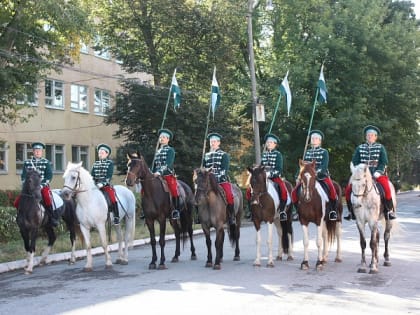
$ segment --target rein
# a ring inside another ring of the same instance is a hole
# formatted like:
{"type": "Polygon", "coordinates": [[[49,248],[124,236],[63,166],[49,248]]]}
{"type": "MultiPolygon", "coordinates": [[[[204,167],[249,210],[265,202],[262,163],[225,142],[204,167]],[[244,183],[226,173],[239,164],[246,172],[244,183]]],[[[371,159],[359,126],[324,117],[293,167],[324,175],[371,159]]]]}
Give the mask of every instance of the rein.
{"type": "Polygon", "coordinates": [[[85,192],[89,190],[80,190],[76,188],[79,187],[79,189],[81,184],[80,179],[80,173],[81,172],[77,171],[78,176],[77,177],[76,182],[74,186],[75,187],[71,187],[67,185],[65,185],[62,187],[67,188],[72,191],[74,196],[81,192],[85,192]]]}
{"type": "Polygon", "coordinates": [[[367,179],[366,181],[365,180],[366,184],[366,185],[364,190],[362,194],[356,194],[353,189],[354,185],[352,185],[352,194],[357,197],[366,197],[372,190],[375,186],[372,180],[372,183],[370,187],[370,189],[367,182],[367,179]]]}

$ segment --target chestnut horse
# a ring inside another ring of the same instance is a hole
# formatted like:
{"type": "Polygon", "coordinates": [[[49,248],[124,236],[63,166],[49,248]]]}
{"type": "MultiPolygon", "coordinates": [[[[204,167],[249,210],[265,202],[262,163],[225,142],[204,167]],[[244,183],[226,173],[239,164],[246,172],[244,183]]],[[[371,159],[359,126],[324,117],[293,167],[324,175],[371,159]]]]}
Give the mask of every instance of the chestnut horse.
{"type": "Polygon", "coordinates": [[[268,258],[267,267],[274,267],[273,256],[273,243],[272,238],[273,222],[276,227],[278,238],[278,249],[277,260],[282,260],[283,254],[287,256],[287,260],[293,260],[293,237],[292,218],[290,198],[290,194],[293,188],[290,182],[284,181],[288,191],[288,203],[285,209],[287,216],[287,221],[280,221],[277,211],[280,201],[279,196],[273,182],[266,177],[266,171],[264,166],[247,167],[250,174],[251,198],[250,202],[252,215],[252,220],[257,233],[256,237],[257,249],[257,256],[254,262],[254,266],[260,266],[261,252],[261,230],[260,232],[261,223],[266,222],[268,225],[268,236],[267,240],[268,248],[268,258]]]}
{"type": "MultiPolygon", "coordinates": [[[[216,270],[220,270],[223,256],[223,248],[225,232],[224,225],[227,220],[227,212],[226,208],[227,204],[223,196],[224,192],[222,187],[218,184],[213,173],[207,169],[203,168],[195,169],[193,179],[195,186],[195,201],[198,207],[198,212],[201,225],[206,238],[206,244],[208,253],[205,267],[212,267],[216,270]],[[210,233],[212,226],[216,231],[216,238],[215,242],[216,254],[214,265],[213,264],[210,233]]],[[[232,191],[234,199],[234,208],[236,223],[228,226],[228,234],[232,247],[235,246],[234,261],[240,261],[240,253],[239,244],[241,220],[243,208],[243,199],[241,189],[236,185],[232,183],[232,191]]]]}
{"type": "Polygon", "coordinates": [[[341,188],[337,183],[333,181],[334,186],[338,195],[337,210],[338,220],[334,221],[328,220],[325,216],[327,204],[329,200],[328,196],[320,184],[316,179],[315,161],[309,162],[305,162],[300,159],[299,164],[300,168],[299,179],[301,186],[298,193],[299,200],[298,207],[299,220],[302,226],[303,234],[304,258],[301,264],[301,269],[305,270],[309,268],[309,262],[308,264],[309,254],[308,250],[309,240],[308,226],[310,222],[317,225],[317,236],[316,243],[318,250],[318,257],[316,265],[316,270],[322,270],[323,265],[327,263],[330,245],[337,240],[337,248],[335,262],[342,262],[341,253],[341,223],[342,211],[341,188]]]}
{"type": "MultiPolygon", "coordinates": [[[[140,181],[142,188],[142,207],[146,222],[150,235],[150,240],[152,248],[152,260],[149,265],[149,269],[156,269],[156,264],[157,258],[156,247],[155,228],[154,223],[158,220],[160,236],[159,241],[161,252],[161,256],[159,265],[159,269],[166,269],[164,249],[165,245],[166,219],[170,217],[171,209],[171,197],[169,191],[164,185],[163,178],[154,176],[148,167],[143,157],[140,153],[128,154],[128,169],[125,181],[128,186],[133,186],[140,181]]],[[[174,230],[176,241],[176,248],[174,257],[172,258],[172,262],[178,262],[180,254],[180,241],[181,235],[184,243],[188,234],[190,239],[191,260],[196,260],[195,248],[193,242],[193,231],[192,227],[193,221],[194,197],[191,188],[183,181],[177,179],[180,204],[180,225],[176,219],[169,219],[170,223],[174,230]]]]}
{"type": "MultiPolygon", "coordinates": [[[[378,224],[380,220],[384,221],[383,208],[381,204],[381,199],[378,188],[372,177],[368,166],[362,163],[355,167],[351,162],[350,167],[352,174],[350,180],[352,186],[351,201],[353,205],[357,226],[360,237],[361,255],[362,253],[361,265],[358,269],[358,273],[366,273],[367,269],[365,251],[366,247],[365,226],[368,225],[371,232],[370,239],[370,246],[372,254],[369,273],[374,274],[378,272],[378,258],[379,236],[379,229],[378,224]]],[[[385,246],[384,259],[385,257],[384,266],[391,266],[389,255],[388,244],[392,228],[397,224],[396,220],[385,220],[384,238],[385,246]]],[[[394,205],[394,209],[396,209],[396,196],[394,187],[390,181],[391,194],[394,205]]]]}

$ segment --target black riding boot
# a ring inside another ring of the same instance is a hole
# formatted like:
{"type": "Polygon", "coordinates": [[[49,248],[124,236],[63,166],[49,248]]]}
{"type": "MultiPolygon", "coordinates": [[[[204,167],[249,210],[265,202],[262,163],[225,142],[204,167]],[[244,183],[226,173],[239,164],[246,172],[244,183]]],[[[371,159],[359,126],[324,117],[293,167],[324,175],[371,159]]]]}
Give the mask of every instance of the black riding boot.
{"type": "Polygon", "coordinates": [[[227,213],[228,217],[229,225],[233,225],[236,224],[236,220],[234,210],[234,205],[232,204],[228,204],[227,207],[227,213]]]}
{"type": "Polygon", "coordinates": [[[59,225],[59,221],[58,214],[53,210],[52,205],[48,206],[45,206],[45,209],[48,216],[50,220],[50,222],[53,227],[57,227],[59,225]]]}
{"type": "Polygon", "coordinates": [[[343,218],[346,220],[351,221],[349,220],[354,220],[356,219],[354,214],[353,207],[350,200],[346,200],[347,204],[347,206],[349,214],[345,217],[343,218]]]}
{"type": "Polygon", "coordinates": [[[120,218],[119,217],[118,205],[116,201],[115,203],[112,204],[111,207],[113,213],[114,219],[114,225],[119,225],[120,218]]]}
{"type": "Polygon", "coordinates": [[[392,199],[388,200],[385,200],[384,209],[384,215],[386,220],[392,220],[396,219],[396,216],[394,210],[393,203],[392,199]]]}
{"type": "Polygon", "coordinates": [[[329,202],[328,213],[328,217],[330,221],[336,221],[338,219],[337,210],[337,201],[334,199],[330,199],[329,202]]]}
{"type": "Polygon", "coordinates": [[[172,200],[174,209],[172,210],[171,217],[173,219],[180,219],[179,204],[179,197],[172,197],[172,200]]]}
{"type": "Polygon", "coordinates": [[[278,210],[280,218],[280,221],[286,221],[287,219],[287,214],[285,210],[287,201],[288,200],[284,200],[280,199],[280,205],[278,210]]]}

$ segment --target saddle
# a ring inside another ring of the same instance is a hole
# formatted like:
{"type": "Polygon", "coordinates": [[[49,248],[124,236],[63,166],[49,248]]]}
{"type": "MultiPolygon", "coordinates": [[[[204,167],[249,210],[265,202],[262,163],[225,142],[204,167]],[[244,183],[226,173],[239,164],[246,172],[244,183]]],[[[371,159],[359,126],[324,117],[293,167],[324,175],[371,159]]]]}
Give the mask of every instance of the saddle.
{"type": "Polygon", "coordinates": [[[324,181],[320,180],[318,180],[319,183],[327,195],[328,196],[330,196],[330,191],[329,187],[324,181]]]}
{"type": "Polygon", "coordinates": [[[221,195],[223,200],[225,204],[227,204],[227,200],[225,190],[221,187],[223,186],[218,185],[218,190],[220,194],[221,195]]]}
{"type": "Polygon", "coordinates": [[[162,185],[164,191],[170,194],[170,190],[168,185],[166,181],[162,176],[158,176],[157,178],[159,179],[162,185]]]}
{"type": "Polygon", "coordinates": [[[382,185],[379,183],[375,181],[375,188],[378,192],[380,196],[381,202],[383,204],[385,204],[385,191],[382,185]]]}

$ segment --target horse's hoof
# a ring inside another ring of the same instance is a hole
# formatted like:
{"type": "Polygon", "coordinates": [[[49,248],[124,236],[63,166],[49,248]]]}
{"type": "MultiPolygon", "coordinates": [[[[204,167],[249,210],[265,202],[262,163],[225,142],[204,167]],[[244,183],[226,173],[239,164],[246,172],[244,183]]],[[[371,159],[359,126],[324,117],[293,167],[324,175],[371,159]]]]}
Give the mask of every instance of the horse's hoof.
{"type": "Polygon", "coordinates": [[[120,264],[123,265],[128,265],[128,261],[126,260],[121,260],[120,264]]]}
{"type": "Polygon", "coordinates": [[[171,261],[171,263],[175,263],[179,262],[179,261],[178,257],[173,257],[171,261]]]}
{"type": "Polygon", "coordinates": [[[211,262],[207,262],[205,265],[206,269],[207,268],[213,267],[213,264],[211,262]]]}
{"type": "Polygon", "coordinates": [[[293,261],[294,260],[293,256],[288,256],[287,259],[287,261],[293,261]]]}
{"type": "Polygon", "coordinates": [[[235,256],[233,260],[234,261],[240,261],[240,256],[235,256]]]}
{"type": "Polygon", "coordinates": [[[282,257],[280,256],[276,256],[276,261],[282,261],[282,257]]]}
{"type": "Polygon", "coordinates": [[[343,260],[340,258],[335,258],[335,262],[338,263],[342,263],[343,260]]]}
{"type": "Polygon", "coordinates": [[[322,271],[324,267],[322,263],[321,264],[317,264],[316,266],[316,270],[318,271],[322,271]]]}
{"type": "Polygon", "coordinates": [[[259,262],[254,262],[253,265],[255,267],[261,267],[261,263],[259,262]]]}
{"type": "Polygon", "coordinates": [[[115,264],[122,264],[122,259],[118,258],[117,260],[116,258],[115,264]]]}
{"type": "Polygon", "coordinates": [[[160,264],[159,266],[159,270],[166,270],[167,268],[165,264],[160,264]]]}
{"type": "Polygon", "coordinates": [[[220,264],[216,264],[213,266],[213,270],[221,270],[221,265],[220,264]]]}
{"type": "Polygon", "coordinates": [[[197,256],[194,254],[195,255],[191,255],[191,260],[195,260],[193,261],[197,260],[197,256]]]}
{"type": "Polygon", "coordinates": [[[75,264],[75,261],[73,260],[69,260],[69,265],[71,265],[75,264]]]}
{"type": "Polygon", "coordinates": [[[360,273],[366,273],[367,272],[365,268],[358,268],[357,272],[360,273]]]}
{"type": "Polygon", "coordinates": [[[152,263],[150,264],[149,265],[149,270],[155,270],[156,268],[156,264],[152,263]]]}
{"type": "Polygon", "coordinates": [[[369,272],[369,274],[377,274],[378,272],[378,270],[371,269],[369,272]]]}
{"type": "Polygon", "coordinates": [[[309,269],[309,265],[308,261],[303,261],[301,264],[301,270],[307,270],[309,269]]]}
{"type": "Polygon", "coordinates": [[[91,267],[86,267],[82,270],[85,272],[92,272],[93,270],[93,268],[91,267]]]}
{"type": "Polygon", "coordinates": [[[24,274],[27,275],[31,275],[32,274],[32,270],[26,270],[26,268],[24,274]]]}
{"type": "Polygon", "coordinates": [[[384,262],[383,266],[390,267],[392,265],[390,261],[384,261],[384,262]]]}
{"type": "Polygon", "coordinates": [[[273,262],[268,262],[266,266],[266,267],[270,268],[274,268],[274,266],[275,266],[273,262]]]}
{"type": "Polygon", "coordinates": [[[113,269],[113,265],[112,264],[110,265],[105,265],[105,269],[108,270],[109,270],[113,269]]]}

